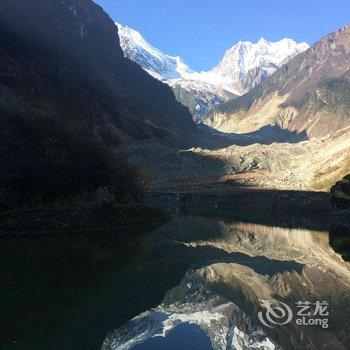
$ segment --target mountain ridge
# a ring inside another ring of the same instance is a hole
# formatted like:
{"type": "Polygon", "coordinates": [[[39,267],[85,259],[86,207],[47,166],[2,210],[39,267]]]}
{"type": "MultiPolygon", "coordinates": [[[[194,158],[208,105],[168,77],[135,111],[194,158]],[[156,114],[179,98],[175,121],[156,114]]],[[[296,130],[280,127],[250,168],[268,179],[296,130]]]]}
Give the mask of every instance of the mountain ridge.
{"type": "Polygon", "coordinates": [[[261,38],[257,43],[246,41],[240,41],[227,50],[218,64],[210,70],[198,72],[193,70],[178,56],[172,56],[165,54],[153,46],[137,31],[126,26],[116,23],[119,30],[120,42],[125,56],[137,63],[152,76],[166,83],[171,86],[177,99],[190,109],[195,121],[201,121],[202,117],[211,109],[247,91],[266,78],[277,69],[279,64],[288,60],[309,47],[306,43],[297,43],[291,39],[282,39],[274,43],[261,38]]]}
{"type": "Polygon", "coordinates": [[[326,137],[337,131],[348,127],[350,120],[349,116],[350,108],[341,108],[348,105],[347,87],[349,82],[350,58],[350,26],[348,25],[335,32],[325,35],[310,48],[288,62],[282,66],[264,82],[261,83],[244,95],[222,105],[211,112],[205,122],[214,127],[227,132],[250,132],[266,125],[277,124],[291,131],[306,131],[310,137],[326,137]]]}

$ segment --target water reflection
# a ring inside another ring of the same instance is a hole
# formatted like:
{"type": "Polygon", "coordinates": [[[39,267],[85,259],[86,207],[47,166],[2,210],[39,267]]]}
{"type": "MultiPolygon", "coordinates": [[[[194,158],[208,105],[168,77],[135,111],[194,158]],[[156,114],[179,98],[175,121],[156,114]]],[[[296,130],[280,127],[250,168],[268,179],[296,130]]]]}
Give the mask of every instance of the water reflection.
{"type": "Polygon", "coordinates": [[[138,316],[109,336],[104,345],[103,349],[129,349],[150,343],[151,339],[166,340],[167,347],[178,343],[182,336],[176,336],[175,327],[189,323],[198,327],[206,333],[214,349],[240,348],[245,349],[275,349],[279,346],[296,349],[308,348],[313,349],[346,349],[350,344],[350,266],[329,246],[329,231],[277,227],[209,218],[187,216],[175,218],[170,222],[148,236],[147,241],[150,247],[159,254],[170,275],[179,266],[187,266],[181,282],[175,287],[167,291],[160,305],[138,316]],[[293,307],[297,301],[310,301],[325,300],[332,306],[329,320],[330,328],[326,329],[309,326],[299,326],[294,323],[271,329],[262,326],[257,319],[258,310],[261,310],[259,299],[284,302],[293,307]]]}
{"type": "Polygon", "coordinates": [[[2,238],[0,253],[2,259],[0,297],[1,347],[5,349],[57,349],[96,350],[105,340],[104,349],[154,348],[159,347],[203,349],[209,344],[214,349],[226,349],[233,346],[242,349],[275,349],[278,344],[287,349],[347,349],[350,342],[350,278],[349,265],[329,245],[344,256],[346,249],[346,231],[337,229],[328,230],[330,220],[326,217],[315,222],[306,214],[306,222],[301,214],[295,219],[286,212],[274,222],[272,213],[267,219],[259,216],[250,222],[243,218],[231,217],[224,211],[221,217],[218,209],[216,217],[178,216],[153,232],[114,232],[105,235],[36,237],[30,238],[2,238]],[[327,300],[331,306],[329,329],[291,325],[270,329],[262,328],[256,314],[261,310],[259,299],[278,300],[293,306],[297,300],[327,300]],[[285,215],[284,225],[278,225],[285,215]]]}
{"type": "Polygon", "coordinates": [[[136,350],[168,350],[189,349],[213,350],[209,337],[200,327],[187,323],[181,323],[180,325],[176,326],[164,336],[157,336],[150,338],[144,342],[135,346],[133,349],[136,350]]]}

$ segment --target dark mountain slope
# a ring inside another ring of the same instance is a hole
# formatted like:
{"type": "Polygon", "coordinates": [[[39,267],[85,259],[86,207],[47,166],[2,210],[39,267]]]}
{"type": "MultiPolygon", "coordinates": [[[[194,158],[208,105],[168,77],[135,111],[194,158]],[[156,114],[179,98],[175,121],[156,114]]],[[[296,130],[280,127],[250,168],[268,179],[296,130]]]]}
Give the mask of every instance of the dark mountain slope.
{"type": "MultiPolygon", "coordinates": [[[[35,72],[36,77],[30,76],[31,90],[35,90],[37,97],[52,101],[64,106],[69,95],[69,110],[76,109],[76,113],[81,114],[82,104],[92,119],[112,123],[114,127],[135,138],[146,138],[161,134],[183,132],[183,130],[194,131],[194,126],[186,109],[175,101],[169,88],[152,78],[135,64],[124,58],[119,44],[116,26],[100,7],[87,0],[2,0],[0,6],[1,32],[8,35],[2,35],[3,39],[1,45],[22,69],[21,74],[27,76],[35,72]],[[67,85],[74,91],[64,92],[57,96],[57,87],[61,85],[67,85]],[[48,86],[41,90],[42,83],[37,80],[44,80],[48,86]],[[51,89],[52,95],[46,95],[51,89]]],[[[9,79],[6,87],[17,90],[16,82],[11,86],[9,79]]]]}
{"type": "Polygon", "coordinates": [[[124,164],[116,163],[111,150],[122,142],[138,139],[160,138],[170,134],[185,138],[196,130],[189,112],[175,100],[170,88],[152,78],[135,64],[124,58],[119,46],[116,26],[100,7],[88,0],[1,0],[0,5],[0,95],[0,157],[2,161],[0,172],[0,197],[18,203],[34,200],[49,200],[59,195],[63,196],[92,190],[102,186],[115,186],[120,191],[128,187],[128,182],[132,177],[124,164]]]}

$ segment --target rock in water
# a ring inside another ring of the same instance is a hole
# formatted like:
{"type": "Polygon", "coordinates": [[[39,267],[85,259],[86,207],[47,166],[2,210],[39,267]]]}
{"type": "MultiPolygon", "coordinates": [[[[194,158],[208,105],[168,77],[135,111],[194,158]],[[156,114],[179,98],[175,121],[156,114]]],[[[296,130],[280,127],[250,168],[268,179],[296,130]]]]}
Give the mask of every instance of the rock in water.
{"type": "Polygon", "coordinates": [[[342,180],[337,182],[331,189],[330,194],[331,192],[331,199],[333,204],[336,209],[350,209],[350,174],[345,176],[342,180]]]}

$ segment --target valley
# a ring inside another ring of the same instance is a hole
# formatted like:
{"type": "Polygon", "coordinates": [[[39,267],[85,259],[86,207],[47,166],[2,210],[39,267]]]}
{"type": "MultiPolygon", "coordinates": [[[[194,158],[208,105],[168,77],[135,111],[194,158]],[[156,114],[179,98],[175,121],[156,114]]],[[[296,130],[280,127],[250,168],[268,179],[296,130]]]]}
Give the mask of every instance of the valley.
{"type": "MultiPolygon", "coordinates": [[[[213,81],[212,77],[217,74],[215,79],[225,86],[239,96],[211,105],[200,119],[199,133],[174,147],[163,147],[164,153],[152,150],[153,159],[137,147],[136,156],[130,151],[130,160],[142,168],[155,174],[156,186],[166,186],[165,181],[169,180],[168,186],[174,186],[181,178],[193,183],[196,178],[224,177],[242,173],[240,182],[250,186],[281,189],[329,190],[334,183],[350,172],[349,146],[350,132],[348,101],[349,47],[349,25],[322,38],[310,48],[305,42],[298,44],[287,38],[275,43],[270,43],[263,39],[256,43],[240,42],[227,51],[218,66],[209,72],[202,72],[200,77],[178,58],[170,64],[171,58],[153,47],[136,31],[118,24],[124,54],[136,62],[153,76],[172,85],[172,80],[185,85],[187,81],[203,81],[207,84],[213,81]],[[242,89],[243,80],[255,69],[259,70],[261,79],[242,89]],[[255,172],[263,172],[265,176],[251,176],[255,172]],[[249,174],[245,180],[244,173],[249,174]]],[[[188,106],[195,121],[199,122],[196,110],[188,106]]],[[[207,88],[198,86],[202,93],[207,88]]]]}
{"type": "Polygon", "coordinates": [[[345,350],[350,348],[350,27],[346,25],[311,44],[287,38],[269,41],[261,37],[257,42],[242,40],[232,44],[212,69],[202,71],[191,69],[180,56],[166,54],[152,45],[138,31],[118,22],[91,0],[0,0],[0,7],[0,238],[0,348],[6,350],[179,350],[345,350]],[[299,308],[306,304],[311,311],[300,321],[299,308]]]}
{"type": "Polygon", "coordinates": [[[287,136],[293,142],[285,142],[285,136],[277,136],[281,141],[267,144],[265,137],[247,136],[220,137],[211,135],[201,135],[193,141],[194,146],[190,147],[186,143],[170,146],[151,144],[134,145],[124,149],[131,163],[136,165],[152,176],[152,187],[175,187],[183,182],[193,183],[200,182],[230,182],[233,186],[235,181],[238,185],[255,186],[259,188],[283,189],[319,190],[328,191],[335,182],[349,173],[350,167],[349,153],[350,147],[349,134],[345,134],[335,139],[298,141],[292,136],[287,136]]]}

